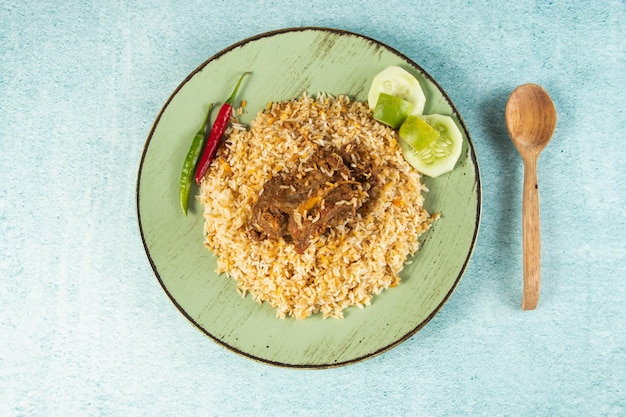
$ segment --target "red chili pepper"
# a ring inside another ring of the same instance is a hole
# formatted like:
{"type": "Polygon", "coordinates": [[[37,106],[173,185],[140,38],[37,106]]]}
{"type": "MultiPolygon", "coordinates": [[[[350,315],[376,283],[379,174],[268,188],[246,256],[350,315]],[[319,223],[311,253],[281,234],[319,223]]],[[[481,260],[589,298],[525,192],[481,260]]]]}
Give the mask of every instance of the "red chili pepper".
{"type": "Polygon", "coordinates": [[[229,98],[224,102],[220,109],[211,131],[204,150],[198,164],[195,176],[196,183],[199,184],[204,176],[212,161],[216,153],[223,135],[229,123],[232,112],[234,101],[241,83],[244,77],[250,73],[246,71],[240,78],[229,98]]]}

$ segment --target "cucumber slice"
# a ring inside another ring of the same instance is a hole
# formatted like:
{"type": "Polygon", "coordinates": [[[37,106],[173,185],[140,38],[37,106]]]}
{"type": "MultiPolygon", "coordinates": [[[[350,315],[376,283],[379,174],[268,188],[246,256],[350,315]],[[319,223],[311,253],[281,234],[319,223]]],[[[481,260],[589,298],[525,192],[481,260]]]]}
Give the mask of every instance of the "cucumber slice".
{"type": "Polygon", "coordinates": [[[424,113],[423,112],[426,101],[425,95],[418,80],[411,74],[402,68],[397,66],[389,66],[374,76],[368,94],[368,104],[370,109],[373,110],[377,104],[380,93],[384,93],[395,96],[412,103],[413,107],[410,113],[416,115],[424,113]]]}
{"type": "Polygon", "coordinates": [[[403,123],[409,114],[413,106],[412,103],[395,96],[380,92],[377,103],[373,111],[373,118],[396,129],[398,129],[403,123]]]}
{"type": "Polygon", "coordinates": [[[432,127],[439,132],[439,137],[428,144],[417,149],[412,146],[405,140],[400,137],[400,147],[407,162],[421,173],[430,177],[434,178],[453,170],[461,154],[463,140],[461,132],[452,118],[445,115],[434,114],[421,116],[422,119],[432,127]]]}

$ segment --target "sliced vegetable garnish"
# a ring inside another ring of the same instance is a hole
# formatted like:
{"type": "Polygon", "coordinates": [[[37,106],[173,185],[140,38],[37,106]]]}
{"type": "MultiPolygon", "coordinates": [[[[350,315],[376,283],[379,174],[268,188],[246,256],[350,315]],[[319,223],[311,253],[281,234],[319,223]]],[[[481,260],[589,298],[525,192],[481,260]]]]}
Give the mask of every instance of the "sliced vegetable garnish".
{"type": "Polygon", "coordinates": [[[426,146],[416,149],[401,137],[399,140],[403,154],[408,163],[424,175],[434,178],[451,171],[455,166],[461,154],[463,140],[461,132],[452,118],[448,116],[436,114],[421,116],[424,121],[439,132],[439,137],[431,142],[426,146]]]}
{"type": "Polygon", "coordinates": [[[415,149],[420,150],[429,146],[440,137],[440,132],[424,121],[423,116],[409,115],[402,124],[398,132],[401,138],[403,139],[415,149]]]}
{"type": "Polygon", "coordinates": [[[426,103],[426,98],[419,82],[412,74],[400,67],[396,66],[390,66],[379,72],[373,79],[368,94],[368,104],[370,109],[374,110],[378,101],[380,93],[384,93],[395,96],[407,101],[413,105],[411,114],[422,114],[426,103]]]}
{"type": "Polygon", "coordinates": [[[379,93],[378,100],[373,112],[373,118],[396,129],[400,127],[409,114],[413,107],[413,104],[401,98],[384,93],[379,93]]]}

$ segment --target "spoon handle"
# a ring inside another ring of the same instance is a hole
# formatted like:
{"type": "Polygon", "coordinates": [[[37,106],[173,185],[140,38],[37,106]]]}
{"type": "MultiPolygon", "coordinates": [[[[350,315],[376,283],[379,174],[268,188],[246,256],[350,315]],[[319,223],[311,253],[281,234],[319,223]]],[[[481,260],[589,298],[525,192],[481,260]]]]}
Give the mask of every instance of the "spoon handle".
{"type": "Polygon", "coordinates": [[[537,167],[537,162],[538,154],[524,159],[524,168],[523,205],[522,211],[523,247],[523,287],[522,310],[534,310],[539,302],[540,288],[540,223],[538,190],[537,167]]]}

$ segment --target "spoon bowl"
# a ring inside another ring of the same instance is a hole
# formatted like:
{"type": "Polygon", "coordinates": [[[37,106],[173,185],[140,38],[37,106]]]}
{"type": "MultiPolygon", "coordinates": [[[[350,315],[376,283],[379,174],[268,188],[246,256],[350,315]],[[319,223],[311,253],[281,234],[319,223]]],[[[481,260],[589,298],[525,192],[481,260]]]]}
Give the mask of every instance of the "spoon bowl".
{"type": "Polygon", "coordinates": [[[540,227],[537,170],[537,161],[540,153],[550,141],[557,124],[557,114],[555,106],[549,95],[541,86],[534,84],[523,84],[516,88],[511,94],[506,104],[505,111],[505,122],[510,138],[517,149],[524,163],[524,178],[522,215],[523,243],[523,286],[522,309],[527,310],[535,309],[538,303],[540,292],[540,227]]]}
{"type": "Polygon", "coordinates": [[[529,148],[540,151],[548,144],[554,132],[557,121],[557,113],[553,102],[548,94],[541,86],[534,84],[523,84],[515,89],[511,94],[507,102],[505,112],[505,119],[507,128],[512,141],[519,150],[520,147],[529,148]]]}

